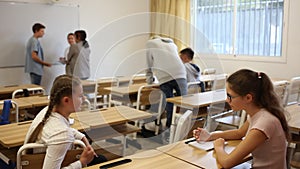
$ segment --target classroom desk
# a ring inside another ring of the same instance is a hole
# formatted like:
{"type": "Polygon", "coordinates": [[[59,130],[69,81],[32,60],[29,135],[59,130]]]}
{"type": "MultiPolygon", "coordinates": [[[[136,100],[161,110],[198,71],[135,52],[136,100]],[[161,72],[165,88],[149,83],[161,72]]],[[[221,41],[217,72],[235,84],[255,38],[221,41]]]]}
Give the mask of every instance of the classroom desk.
{"type": "Polygon", "coordinates": [[[75,117],[82,123],[89,125],[91,129],[96,128],[105,127],[110,125],[111,126],[120,124],[124,124],[127,122],[132,121],[139,120],[151,117],[151,114],[143,111],[138,110],[125,106],[116,106],[114,107],[106,108],[98,110],[77,112],[70,115],[71,118],[75,117]]]}
{"type": "Polygon", "coordinates": [[[126,136],[131,133],[136,133],[142,129],[132,125],[126,123],[132,121],[144,119],[152,117],[153,116],[149,113],[131,108],[126,106],[116,106],[112,107],[98,110],[78,112],[70,115],[70,117],[76,117],[80,123],[84,124],[89,125],[91,130],[87,131],[86,132],[90,138],[94,141],[106,139],[115,137],[122,136],[123,156],[125,155],[126,145],[126,136]]]}
{"type": "Polygon", "coordinates": [[[12,98],[12,94],[15,90],[28,88],[41,87],[40,85],[30,84],[22,84],[20,85],[16,85],[4,86],[0,86],[0,97],[1,101],[3,99],[10,99],[12,98]]]}
{"type": "MultiPolygon", "coordinates": [[[[215,157],[215,153],[213,150],[207,151],[198,149],[191,146],[187,144],[185,144],[185,141],[182,141],[160,147],[156,149],[176,158],[180,159],[188,163],[192,164],[201,168],[213,169],[217,169],[222,167],[217,163],[217,161],[215,157]]],[[[229,153],[230,152],[240,143],[240,140],[231,140],[233,141],[228,141],[228,145],[225,146],[225,151],[229,153]]],[[[250,155],[245,158],[243,162],[245,162],[251,159],[250,155]]],[[[238,168],[241,166],[237,166],[233,168],[238,168]]]]}
{"type": "Polygon", "coordinates": [[[289,113],[287,118],[288,124],[290,128],[291,131],[295,132],[300,134],[300,105],[298,104],[292,104],[294,105],[290,105],[286,107],[287,112],[289,113]]]}
{"type": "MultiPolygon", "coordinates": [[[[14,123],[13,123],[5,125],[1,125],[0,128],[0,144],[5,147],[8,148],[16,147],[19,146],[23,145],[27,132],[31,124],[31,121],[24,121],[26,122],[14,123]]],[[[81,131],[89,130],[89,126],[85,124],[80,123],[76,118],[75,116],[74,124],[71,125],[71,127],[81,131]]]]}
{"type": "Polygon", "coordinates": [[[119,101],[123,103],[127,103],[131,104],[137,100],[137,95],[138,91],[141,86],[148,85],[145,83],[137,83],[139,84],[128,85],[130,86],[114,87],[107,87],[103,89],[106,90],[110,93],[109,100],[109,107],[111,104],[112,100],[119,101]]]}
{"type": "Polygon", "coordinates": [[[84,169],[99,169],[100,166],[124,159],[131,159],[132,161],[128,163],[113,167],[115,169],[142,169],[142,168],[146,169],[150,168],[157,169],[194,169],[198,168],[198,167],[176,158],[168,155],[164,153],[157,150],[150,150],[146,151],[129,156],[113,160],[103,163],[92,166],[91,166],[84,169]]]}
{"type": "MultiPolygon", "coordinates": [[[[180,96],[166,99],[168,100],[166,101],[174,104],[173,111],[171,126],[170,133],[170,143],[173,143],[173,139],[175,134],[175,128],[176,124],[175,123],[176,113],[177,107],[180,107],[190,109],[192,110],[196,108],[209,106],[210,104],[215,103],[221,103],[225,102],[226,98],[226,91],[225,89],[221,89],[221,90],[210,91],[206,92],[193,94],[182,96],[180,96]]],[[[209,127],[209,124],[206,125],[209,127]]]]}

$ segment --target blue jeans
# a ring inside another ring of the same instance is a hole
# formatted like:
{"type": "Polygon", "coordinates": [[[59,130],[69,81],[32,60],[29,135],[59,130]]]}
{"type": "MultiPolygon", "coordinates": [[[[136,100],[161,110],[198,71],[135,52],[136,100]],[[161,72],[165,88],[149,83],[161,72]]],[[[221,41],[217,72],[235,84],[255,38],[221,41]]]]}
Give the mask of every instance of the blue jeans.
{"type": "Polygon", "coordinates": [[[38,75],[34,73],[30,73],[31,81],[32,84],[40,85],[41,83],[42,76],[40,75],[38,75]]]}
{"type": "MultiPolygon", "coordinates": [[[[187,93],[187,83],[186,79],[180,78],[182,79],[177,79],[169,81],[160,85],[160,89],[162,90],[165,95],[166,98],[170,98],[174,96],[173,93],[174,89],[175,91],[175,95],[177,96],[186,95],[187,93]]],[[[167,103],[166,106],[167,117],[166,126],[169,128],[171,125],[172,120],[173,104],[171,103],[167,103]]]]}

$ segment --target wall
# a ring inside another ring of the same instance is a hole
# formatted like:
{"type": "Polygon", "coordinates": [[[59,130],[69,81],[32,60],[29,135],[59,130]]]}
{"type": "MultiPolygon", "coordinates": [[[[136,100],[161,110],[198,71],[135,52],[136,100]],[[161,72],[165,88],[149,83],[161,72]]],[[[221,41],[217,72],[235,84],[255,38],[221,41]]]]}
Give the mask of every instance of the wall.
{"type": "MultiPolygon", "coordinates": [[[[147,12],[149,8],[149,4],[148,0],[65,0],[54,0],[56,4],[74,4],[79,5],[80,23],[81,29],[85,29],[87,31],[92,53],[91,56],[91,78],[96,78],[110,76],[130,75],[138,72],[142,70],[145,64],[144,57],[145,55],[144,50],[145,43],[148,38],[149,26],[150,23],[149,18],[145,12],[147,12]]],[[[0,77],[5,77],[5,80],[0,81],[0,85],[6,85],[26,83],[30,83],[29,76],[24,73],[24,67],[20,67],[18,68],[0,69],[0,77]]],[[[51,84],[54,78],[58,75],[64,73],[64,66],[60,65],[55,65],[50,68],[45,68],[45,74],[41,84],[49,90],[51,84]]],[[[51,3],[51,0],[25,0],[26,2],[35,3],[51,3]]],[[[24,2],[24,0],[14,0],[17,2],[24,2]]],[[[0,21],[3,23],[6,21],[0,21]]]]}

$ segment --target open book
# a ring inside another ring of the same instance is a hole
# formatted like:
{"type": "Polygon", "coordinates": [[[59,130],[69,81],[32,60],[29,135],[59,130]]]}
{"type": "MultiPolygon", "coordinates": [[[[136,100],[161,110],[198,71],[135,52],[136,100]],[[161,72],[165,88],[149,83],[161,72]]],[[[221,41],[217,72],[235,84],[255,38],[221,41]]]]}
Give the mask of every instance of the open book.
{"type": "MultiPolygon", "coordinates": [[[[188,143],[189,145],[202,150],[209,151],[214,149],[213,141],[201,142],[200,143],[196,141],[195,141],[188,143]]],[[[225,145],[229,144],[227,143],[229,142],[225,142],[225,145]]]]}

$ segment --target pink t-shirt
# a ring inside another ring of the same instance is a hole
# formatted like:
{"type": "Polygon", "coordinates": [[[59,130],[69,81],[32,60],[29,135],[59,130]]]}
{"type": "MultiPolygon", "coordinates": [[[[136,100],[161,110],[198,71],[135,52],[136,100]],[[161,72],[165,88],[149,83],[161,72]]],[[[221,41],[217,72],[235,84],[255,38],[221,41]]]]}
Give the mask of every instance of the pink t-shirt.
{"type": "Polygon", "coordinates": [[[253,129],[256,129],[261,131],[267,136],[267,140],[262,144],[255,149],[252,153],[253,159],[253,168],[258,169],[286,169],[286,152],[287,144],[285,134],[282,128],[280,121],[273,115],[266,110],[262,109],[252,117],[248,117],[249,124],[248,132],[253,129]]]}

